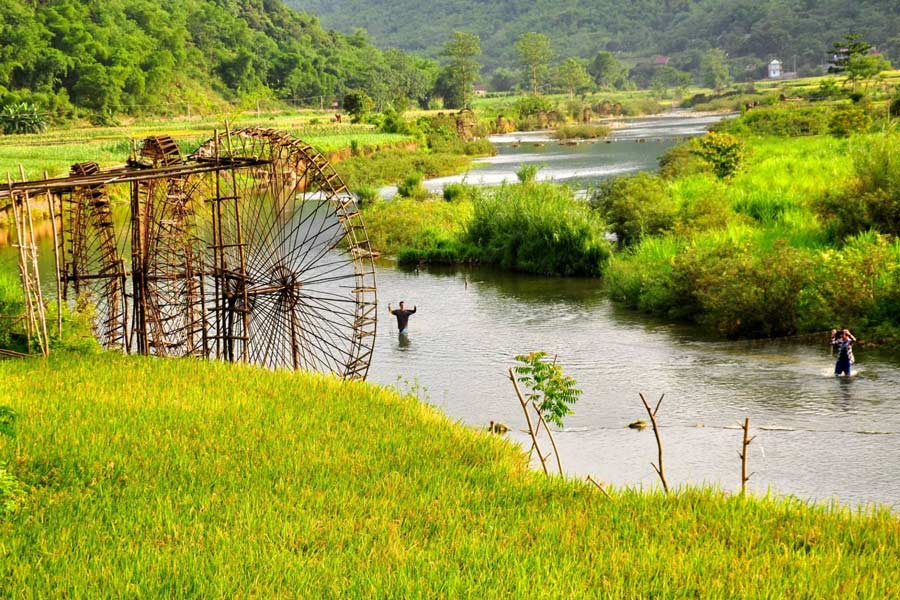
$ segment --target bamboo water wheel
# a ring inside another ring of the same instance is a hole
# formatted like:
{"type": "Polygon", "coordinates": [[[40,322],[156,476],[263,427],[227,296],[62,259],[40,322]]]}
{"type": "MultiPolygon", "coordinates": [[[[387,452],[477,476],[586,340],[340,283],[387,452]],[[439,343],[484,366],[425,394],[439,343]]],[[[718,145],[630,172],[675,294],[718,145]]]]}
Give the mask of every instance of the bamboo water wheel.
{"type": "Polygon", "coordinates": [[[91,310],[96,338],[105,348],[161,356],[212,358],[265,366],[332,373],[349,378],[366,378],[376,334],[377,296],[374,265],[366,231],[353,197],[325,157],[308,145],[274,129],[247,128],[215,134],[187,157],[169,136],[147,137],[124,167],[103,170],[95,163],[75,164],[67,178],[12,183],[0,188],[0,195],[51,193],[63,206],[59,247],[63,260],[61,276],[65,300],[91,310]]]}

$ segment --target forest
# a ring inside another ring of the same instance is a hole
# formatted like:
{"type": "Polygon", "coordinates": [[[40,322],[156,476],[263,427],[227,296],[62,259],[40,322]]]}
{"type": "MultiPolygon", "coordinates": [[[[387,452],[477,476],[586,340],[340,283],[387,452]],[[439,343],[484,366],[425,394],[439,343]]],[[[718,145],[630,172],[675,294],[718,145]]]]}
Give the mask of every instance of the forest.
{"type": "Polygon", "coordinates": [[[33,103],[57,120],[83,115],[100,122],[118,114],[166,113],[168,107],[182,112],[188,103],[198,107],[266,98],[289,100],[296,104],[318,106],[353,90],[363,90],[380,105],[398,98],[420,100],[431,90],[436,64],[395,50],[380,51],[369,43],[365,35],[344,35],[323,29],[316,17],[291,10],[279,0],[52,0],[37,3],[20,0],[0,0],[0,106],[24,102],[33,103]]]}
{"type": "Polygon", "coordinates": [[[317,14],[325,25],[345,32],[365,27],[374,42],[383,47],[394,47],[438,57],[449,30],[460,30],[480,35],[486,73],[515,64],[514,42],[525,32],[534,31],[552,36],[557,55],[592,59],[600,49],[612,52],[633,65],[663,54],[671,59],[671,66],[697,74],[704,51],[713,48],[724,49],[739,80],[763,77],[765,63],[777,56],[791,69],[795,62],[801,74],[814,74],[824,62],[834,40],[849,32],[864,32],[867,39],[894,60],[900,53],[900,10],[895,0],[654,0],[504,0],[490,3],[476,0],[450,0],[429,4],[427,12],[415,0],[286,0],[290,6],[317,14]]]}

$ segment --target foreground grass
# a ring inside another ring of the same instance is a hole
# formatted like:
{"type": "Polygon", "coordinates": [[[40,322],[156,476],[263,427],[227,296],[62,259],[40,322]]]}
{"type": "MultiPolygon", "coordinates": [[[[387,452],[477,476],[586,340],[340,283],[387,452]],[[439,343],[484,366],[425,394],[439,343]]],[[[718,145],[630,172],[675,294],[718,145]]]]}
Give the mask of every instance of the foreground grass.
{"type": "Polygon", "coordinates": [[[900,522],[886,511],[859,514],[783,500],[731,497],[711,490],[685,490],[667,498],[657,494],[615,490],[610,501],[582,483],[545,478],[529,469],[522,450],[505,441],[455,424],[423,404],[386,389],[319,376],[282,373],[186,360],[157,360],[101,354],[84,357],[58,355],[49,362],[0,362],[0,401],[20,413],[15,441],[0,441],[0,458],[27,487],[15,512],[0,524],[0,595],[35,597],[531,597],[886,597],[900,589],[900,522]]]}

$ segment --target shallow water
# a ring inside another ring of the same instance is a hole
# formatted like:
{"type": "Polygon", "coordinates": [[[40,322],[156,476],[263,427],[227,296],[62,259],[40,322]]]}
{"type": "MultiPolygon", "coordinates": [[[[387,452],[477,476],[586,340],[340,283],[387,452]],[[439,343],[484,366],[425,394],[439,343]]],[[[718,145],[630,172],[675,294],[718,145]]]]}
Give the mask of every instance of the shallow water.
{"type": "Polygon", "coordinates": [[[849,381],[832,376],[834,360],[827,345],[784,341],[727,342],[704,339],[685,327],[660,323],[612,306],[596,281],[537,278],[485,270],[403,271],[385,263],[379,265],[379,293],[383,304],[379,335],[369,380],[406,389],[419,385],[421,395],[452,417],[474,427],[486,427],[491,419],[511,426],[513,437],[525,443],[524,419],[505,372],[518,354],[540,349],[557,356],[565,371],[575,377],[584,393],[557,439],[566,472],[580,477],[589,474],[617,485],[658,485],[650,463],[657,458],[652,430],[636,431],[625,427],[631,421],[648,418],[637,394],[643,392],[653,404],[665,392],[659,415],[665,452],[665,467],[670,485],[710,483],[729,490],[739,489],[741,432],[738,425],[748,416],[756,439],[749,448],[750,488],[758,492],[773,491],[818,500],[836,499],[853,504],[876,502],[900,507],[900,482],[892,472],[900,460],[900,356],[857,349],[856,375],[849,381]],[[407,339],[400,339],[385,304],[403,299],[418,306],[407,339]]]}
{"type": "MultiPolygon", "coordinates": [[[[427,180],[422,183],[430,192],[440,192],[446,184],[462,182],[474,185],[494,185],[517,181],[516,173],[523,164],[531,164],[540,167],[536,180],[564,182],[580,190],[590,187],[606,177],[657,168],[657,159],[665,150],[684,138],[702,134],[710,124],[722,119],[722,115],[698,117],[670,115],[665,117],[654,117],[628,120],[619,124],[607,139],[581,142],[576,145],[564,145],[550,137],[550,132],[519,132],[491,137],[499,152],[496,156],[477,159],[469,171],[463,174],[427,180]]],[[[381,195],[388,199],[396,194],[396,186],[389,186],[381,189],[381,195]]]]}

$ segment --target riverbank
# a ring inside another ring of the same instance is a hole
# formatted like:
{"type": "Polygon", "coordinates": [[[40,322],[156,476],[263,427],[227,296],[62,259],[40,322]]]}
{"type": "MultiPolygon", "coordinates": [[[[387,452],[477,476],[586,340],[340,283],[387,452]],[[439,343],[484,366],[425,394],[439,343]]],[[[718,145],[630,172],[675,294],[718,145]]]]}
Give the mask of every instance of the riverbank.
{"type": "Polygon", "coordinates": [[[531,470],[521,448],[497,437],[460,426],[414,399],[388,389],[300,373],[279,373],[218,363],[126,357],[109,354],[82,356],[58,354],[49,361],[0,362],[0,402],[18,412],[15,441],[0,441],[0,457],[25,487],[14,511],[0,522],[0,584],[41,597],[67,590],[72,596],[173,595],[214,596],[256,595],[373,596],[585,597],[701,594],[707,596],[887,596],[900,585],[895,565],[900,558],[900,521],[886,511],[853,512],[784,499],[730,496],[708,489],[682,489],[667,497],[654,492],[613,489],[609,500],[588,484],[545,477],[531,470]]]}
{"type": "MultiPolygon", "coordinates": [[[[895,220],[889,216],[900,189],[895,179],[898,143],[893,129],[856,116],[860,109],[844,104],[792,106],[755,109],[740,119],[716,127],[735,132],[743,157],[734,175],[718,178],[710,164],[697,156],[697,141],[664,152],[659,174],[626,175],[586,193],[595,211],[594,234],[617,233],[619,244],[610,261],[593,272],[602,274],[611,298],[631,308],[673,320],[691,322],[727,338],[775,337],[827,330],[846,325],[872,344],[890,343],[900,337],[900,274],[900,251],[895,220]],[[809,121],[811,111],[827,112],[824,134],[783,137],[809,121]],[[840,134],[849,123],[859,131],[840,134]]],[[[496,195],[532,196],[536,206],[547,188],[539,187],[530,192],[516,183],[492,190],[451,184],[444,199],[468,208],[439,208],[440,196],[424,203],[380,206],[366,212],[377,250],[397,256],[402,263],[447,263],[524,264],[530,259],[514,236],[507,236],[507,260],[482,260],[489,238],[473,234],[475,208],[496,195]],[[393,210],[406,213],[407,225],[399,235],[387,235],[384,230],[394,226],[393,210]],[[427,215],[443,215],[433,222],[427,215]]],[[[531,257],[554,254],[558,238],[552,227],[528,229],[547,220],[523,219],[517,227],[541,247],[531,257]]],[[[568,206],[582,203],[561,185],[554,196],[569,196],[568,206]]],[[[540,155],[524,155],[527,167],[540,169],[540,155]]],[[[560,275],[571,271],[529,271],[560,275]]],[[[510,154],[497,162],[507,162],[518,155],[510,154]]],[[[480,177],[497,176],[484,170],[480,177]]]]}

